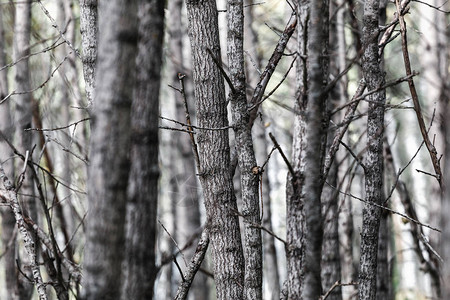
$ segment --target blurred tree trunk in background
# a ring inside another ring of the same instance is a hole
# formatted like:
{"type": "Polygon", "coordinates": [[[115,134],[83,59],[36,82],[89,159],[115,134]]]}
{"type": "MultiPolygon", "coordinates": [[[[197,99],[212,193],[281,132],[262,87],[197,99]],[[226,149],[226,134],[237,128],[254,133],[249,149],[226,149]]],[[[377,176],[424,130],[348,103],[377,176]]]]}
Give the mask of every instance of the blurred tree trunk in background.
{"type": "MultiPolygon", "coordinates": [[[[173,166],[171,182],[174,186],[173,194],[171,195],[176,214],[175,222],[177,243],[182,247],[189,243],[191,245],[183,252],[188,262],[196,250],[195,246],[199,240],[195,235],[199,230],[201,226],[201,221],[199,191],[197,180],[197,174],[191,141],[187,133],[182,132],[178,133],[172,133],[173,148],[171,150],[175,158],[173,166]]],[[[172,86],[179,87],[180,85],[179,75],[191,75],[186,73],[189,65],[189,60],[183,52],[184,44],[183,39],[184,35],[182,7],[183,5],[183,0],[176,0],[168,2],[168,8],[170,15],[168,22],[170,57],[172,68],[170,68],[169,74],[172,86]]],[[[194,300],[207,300],[209,291],[208,287],[207,278],[203,273],[199,272],[196,276],[189,292],[189,299],[194,300]]],[[[184,100],[178,91],[174,91],[175,111],[176,119],[181,122],[186,123],[186,117],[184,100]]],[[[195,110],[193,94],[189,92],[192,78],[187,76],[183,79],[185,91],[184,91],[192,123],[195,110]]]]}
{"type": "MultiPolygon", "coordinates": [[[[14,216],[9,207],[1,208],[1,215],[2,221],[1,225],[2,231],[3,261],[5,284],[6,293],[11,300],[19,300],[18,270],[16,268],[16,224],[14,216]]],[[[0,113],[0,129],[5,138],[12,142],[14,127],[12,120],[11,113],[10,100],[1,104],[0,113]]],[[[8,175],[14,178],[13,154],[12,150],[6,142],[0,136],[0,162],[8,175]]],[[[0,6],[0,66],[6,65],[7,44],[5,40],[5,35],[4,6],[0,6]]],[[[3,99],[8,95],[8,84],[7,69],[0,71],[0,98],[3,99]]]]}
{"type": "Polygon", "coordinates": [[[154,283],[156,275],[155,257],[157,204],[158,200],[158,182],[159,176],[158,153],[159,96],[161,61],[163,45],[164,27],[164,2],[155,0],[138,0],[138,49],[136,61],[136,82],[133,101],[131,108],[131,166],[128,185],[128,195],[126,225],[126,248],[124,264],[124,284],[122,292],[122,299],[151,299],[153,295],[154,283]]]}
{"type": "MultiPolygon", "coordinates": [[[[260,47],[258,36],[254,28],[254,0],[245,0],[244,5],[244,46],[246,53],[246,76],[248,84],[247,89],[247,96],[251,97],[253,92],[259,81],[259,73],[262,66],[261,62],[260,47]]],[[[275,245],[274,237],[266,232],[262,231],[263,247],[263,263],[264,269],[263,276],[265,288],[263,292],[269,293],[264,295],[264,299],[272,300],[276,300],[280,299],[280,283],[277,256],[275,245]]],[[[260,184],[262,184],[262,213],[262,226],[272,232],[272,219],[269,172],[268,165],[266,165],[264,173],[260,175],[260,184]]],[[[268,156],[265,124],[258,119],[253,127],[253,132],[255,147],[255,153],[259,167],[264,163],[268,156]]],[[[260,107],[261,112],[263,107],[260,107]]]]}
{"type": "MultiPolygon", "coordinates": [[[[133,98],[135,66],[136,46],[138,38],[137,23],[137,7],[138,1],[129,1],[126,7],[119,1],[100,2],[99,9],[99,29],[102,33],[99,37],[98,61],[97,68],[98,74],[103,74],[98,79],[95,92],[95,103],[92,110],[91,121],[92,128],[90,162],[88,176],[88,190],[89,208],[86,227],[86,243],[84,261],[83,292],[82,299],[117,299],[120,294],[123,281],[121,277],[122,261],[125,251],[125,233],[124,229],[126,212],[128,177],[130,165],[129,155],[130,137],[130,111],[133,98]]],[[[143,140],[150,143],[155,141],[143,140]]]]}
{"type": "MultiPolygon", "coordinates": [[[[29,153],[28,159],[32,160],[32,133],[24,130],[32,127],[32,105],[31,82],[29,64],[29,60],[26,56],[30,54],[31,15],[31,2],[21,2],[15,4],[14,43],[14,60],[16,61],[24,57],[26,58],[17,63],[15,71],[15,90],[22,93],[14,96],[16,107],[15,113],[16,131],[16,137],[15,141],[19,152],[26,157],[27,150],[29,153]]],[[[38,222],[37,208],[34,190],[33,176],[31,170],[28,168],[25,174],[25,179],[19,191],[24,206],[23,208],[24,214],[36,222],[38,222]]],[[[26,279],[20,276],[19,291],[19,298],[25,300],[31,298],[34,288],[26,279]]],[[[16,170],[23,170],[24,161],[18,160],[16,163],[16,170]]],[[[26,272],[30,278],[32,278],[31,271],[26,272]]],[[[26,258],[24,263],[28,264],[26,258]]],[[[17,174],[22,171],[18,171],[17,174]]]]}

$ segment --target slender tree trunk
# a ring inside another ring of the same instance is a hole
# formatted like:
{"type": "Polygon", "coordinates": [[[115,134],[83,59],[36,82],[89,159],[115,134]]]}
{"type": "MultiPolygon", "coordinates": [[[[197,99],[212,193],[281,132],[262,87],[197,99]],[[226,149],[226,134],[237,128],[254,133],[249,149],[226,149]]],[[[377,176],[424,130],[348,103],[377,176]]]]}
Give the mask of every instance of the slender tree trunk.
{"type": "Polygon", "coordinates": [[[92,105],[94,97],[95,81],[95,72],[97,61],[97,53],[98,29],[97,12],[98,0],[80,0],[80,27],[82,43],[82,53],[83,71],[85,82],[86,98],[88,102],[88,106],[92,105]]]}
{"type": "MultiPolygon", "coordinates": [[[[244,3],[244,37],[244,45],[252,60],[246,55],[246,75],[250,88],[247,92],[250,97],[259,80],[259,75],[255,67],[259,70],[261,69],[261,58],[258,52],[259,44],[258,37],[252,26],[254,21],[253,16],[253,0],[246,0],[244,3]]],[[[269,294],[264,294],[264,298],[270,300],[280,300],[280,281],[279,277],[277,255],[275,245],[274,237],[266,232],[262,232],[263,246],[263,262],[264,270],[263,277],[265,290],[269,294]]],[[[263,217],[261,221],[264,227],[272,232],[272,217],[271,206],[269,172],[268,166],[266,165],[260,184],[262,184],[262,199],[263,205],[262,213],[263,217]]],[[[255,152],[257,160],[260,164],[266,160],[268,155],[267,147],[266,130],[264,124],[256,124],[253,128],[254,132],[255,152]]]]}
{"type": "Polygon", "coordinates": [[[125,251],[125,224],[128,177],[130,165],[129,158],[130,132],[130,110],[133,94],[135,66],[133,59],[136,55],[136,43],[138,38],[137,27],[137,1],[129,1],[126,8],[121,1],[101,1],[99,8],[99,29],[102,33],[99,37],[99,49],[98,72],[103,75],[99,79],[96,89],[95,104],[92,111],[92,119],[91,152],[88,176],[88,188],[89,210],[86,222],[86,241],[84,261],[84,279],[82,299],[118,299],[123,281],[121,277],[122,261],[125,251]]]}
{"type": "MultiPolygon", "coordinates": [[[[9,208],[4,208],[1,210],[2,228],[2,245],[5,250],[3,260],[4,273],[6,292],[10,300],[18,300],[18,276],[16,268],[16,234],[15,230],[16,226],[15,219],[9,208]]],[[[0,129],[2,133],[8,139],[12,141],[14,128],[13,126],[10,108],[10,100],[1,104],[0,115],[0,129]]],[[[14,174],[13,160],[9,159],[13,156],[12,150],[2,138],[0,138],[0,160],[6,173],[13,178],[14,174]]],[[[6,65],[6,59],[5,55],[7,46],[5,42],[3,14],[3,7],[0,5],[0,66],[6,65]]],[[[0,72],[0,98],[3,99],[8,95],[8,87],[7,68],[0,72]]]]}
{"type": "MultiPolygon", "coordinates": [[[[16,134],[18,149],[24,156],[28,150],[31,156],[32,140],[32,133],[24,130],[32,127],[32,95],[29,91],[31,90],[31,85],[29,63],[29,59],[24,59],[15,65],[15,90],[22,93],[14,96],[16,103],[16,134]]],[[[16,61],[23,57],[27,56],[30,52],[31,13],[31,2],[26,1],[15,4],[14,44],[14,60],[16,61]]],[[[25,179],[19,192],[21,195],[22,203],[24,203],[23,211],[25,216],[29,217],[37,222],[36,202],[33,196],[34,190],[32,172],[28,169],[25,175],[25,179]]],[[[20,284],[19,289],[19,299],[30,299],[34,287],[29,285],[25,278],[20,284]]],[[[23,163],[21,160],[16,166],[22,170],[23,163]]],[[[27,272],[30,278],[32,278],[31,273],[27,272]]]]}
{"type": "MultiPolygon", "coordinates": [[[[334,159],[327,177],[327,184],[324,185],[321,200],[322,204],[323,234],[323,241],[321,267],[321,276],[323,291],[325,293],[339,280],[341,280],[341,267],[339,251],[339,242],[338,225],[339,215],[338,204],[339,194],[336,189],[338,185],[338,166],[335,159],[334,159]]],[[[330,58],[330,72],[333,76],[337,76],[340,72],[339,59],[339,55],[335,55],[339,52],[339,47],[337,30],[338,26],[337,22],[337,18],[332,18],[330,26],[330,58]]],[[[337,107],[341,99],[342,90],[338,84],[331,92],[327,110],[330,111],[337,107]]],[[[342,300],[342,289],[338,286],[333,289],[327,299],[342,300]]],[[[327,145],[327,154],[336,132],[333,125],[328,126],[327,145]]],[[[334,3],[330,3],[330,16],[337,16],[337,5],[334,3]]],[[[334,114],[334,123],[338,123],[338,114],[334,114]]]]}
{"type": "Polygon", "coordinates": [[[128,193],[126,228],[126,254],[124,262],[124,283],[122,295],[122,299],[151,299],[153,295],[154,284],[156,272],[155,261],[156,227],[156,219],[158,195],[158,180],[159,176],[158,157],[159,92],[164,23],[164,2],[155,0],[139,0],[138,5],[139,37],[138,42],[136,84],[131,114],[132,121],[131,144],[131,164],[128,193]]]}
{"type": "MultiPolygon", "coordinates": [[[[214,277],[216,285],[217,299],[243,299],[244,273],[244,263],[236,201],[230,169],[230,154],[228,130],[200,130],[196,133],[200,160],[200,181],[202,185],[207,217],[210,229],[210,237],[214,262],[214,277]]],[[[193,73],[198,123],[199,127],[220,128],[228,126],[224,83],[221,73],[212,56],[220,61],[220,50],[216,3],[212,0],[199,1],[189,0],[186,3],[189,24],[188,28],[193,58],[193,73]]]]}
{"type": "MultiPolygon", "coordinates": [[[[173,196],[174,205],[176,210],[176,239],[179,245],[183,246],[190,242],[191,246],[183,252],[186,258],[189,262],[195,251],[195,246],[198,242],[198,238],[192,239],[193,233],[197,232],[201,226],[200,217],[200,202],[198,190],[198,185],[196,176],[197,172],[190,139],[189,135],[185,133],[172,133],[173,137],[173,146],[171,150],[174,157],[177,157],[171,170],[173,177],[171,180],[176,187],[176,192],[173,196]]],[[[171,80],[173,86],[180,86],[178,73],[185,74],[188,59],[183,53],[183,48],[184,44],[183,40],[185,28],[182,26],[183,16],[182,12],[183,0],[168,1],[168,8],[171,17],[168,20],[168,29],[170,38],[169,42],[171,67],[169,67],[171,80]]],[[[191,286],[189,294],[189,299],[196,300],[204,300],[208,299],[208,290],[207,277],[202,273],[198,271],[191,286]]],[[[182,122],[186,122],[185,107],[181,96],[178,91],[174,91],[174,102],[176,119],[182,122]]],[[[185,88],[185,96],[192,119],[194,114],[194,101],[191,86],[191,76],[186,76],[183,80],[185,88]]]]}
{"type": "MultiPolygon", "coordinates": [[[[361,237],[361,249],[359,283],[359,295],[360,299],[368,299],[373,300],[376,296],[376,286],[378,237],[380,221],[380,209],[370,203],[381,204],[383,200],[383,143],[385,90],[382,90],[369,96],[369,106],[367,124],[367,156],[365,164],[365,180],[366,202],[363,209],[363,221],[361,237]]],[[[378,52],[378,44],[379,4],[379,0],[367,0],[364,5],[363,28],[363,47],[364,49],[362,66],[364,78],[366,82],[368,90],[373,90],[384,84],[384,77],[380,65],[380,58],[378,52]]]]}
{"type": "Polygon", "coordinates": [[[321,256],[323,232],[321,210],[321,196],[323,184],[322,170],[326,139],[326,100],[328,96],[322,92],[328,78],[328,5],[328,1],[313,1],[310,6],[311,12],[311,19],[308,34],[309,39],[308,44],[308,74],[309,78],[308,91],[308,101],[306,115],[306,139],[307,145],[305,163],[305,172],[309,176],[305,176],[304,189],[306,195],[304,208],[305,214],[305,251],[304,264],[305,274],[302,295],[303,299],[318,299],[322,292],[320,275],[321,271],[321,256]]]}
{"type": "Polygon", "coordinates": [[[261,223],[260,217],[259,200],[259,175],[258,170],[253,169],[257,166],[253,145],[251,130],[249,126],[249,115],[246,96],[246,81],[244,63],[243,41],[244,27],[243,1],[235,1],[229,0],[227,6],[228,28],[227,49],[230,78],[234,88],[230,94],[231,109],[236,141],[236,146],[241,179],[242,203],[242,212],[244,219],[244,242],[245,270],[244,291],[246,299],[251,300],[258,300],[262,299],[262,247],[261,230],[253,225],[261,223]]]}
{"type": "Polygon", "coordinates": [[[297,61],[296,78],[298,91],[294,105],[294,126],[292,156],[292,164],[295,174],[288,173],[287,180],[286,194],[287,242],[286,248],[287,268],[287,289],[288,299],[301,299],[303,276],[303,267],[305,218],[303,208],[305,195],[303,190],[305,173],[306,129],[306,124],[304,116],[306,110],[308,82],[307,81],[307,63],[308,51],[307,47],[309,20],[309,1],[299,0],[297,3],[297,29],[298,57],[297,61]]]}

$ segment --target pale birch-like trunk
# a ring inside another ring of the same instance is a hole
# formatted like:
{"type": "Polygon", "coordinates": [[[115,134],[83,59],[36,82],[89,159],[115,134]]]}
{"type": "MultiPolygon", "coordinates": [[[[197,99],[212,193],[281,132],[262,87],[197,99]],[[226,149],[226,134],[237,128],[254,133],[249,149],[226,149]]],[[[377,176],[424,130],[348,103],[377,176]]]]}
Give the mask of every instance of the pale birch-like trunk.
{"type": "Polygon", "coordinates": [[[98,43],[98,1],[96,0],[80,0],[80,28],[82,44],[82,54],[83,72],[85,83],[86,98],[88,103],[88,108],[92,105],[94,97],[95,81],[98,47],[97,43],[98,43]]]}
{"type": "Polygon", "coordinates": [[[294,170],[294,174],[288,173],[286,191],[286,225],[287,243],[286,248],[287,270],[287,296],[289,300],[301,299],[303,276],[304,269],[303,268],[305,218],[303,209],[305,196],[303,188],[304,186],[306,139],[306,124],[304,116],[306,110],[307,100],[307,50],[309,19],[309,1],[299,0],[297,3],[297,47],[298,55],[296,71],[297,93],[294,105],[294,125],[292,155],[292,166],[294,170]]]}
{"type": "MultiPolygon", "coordinates": [[[[383,142],[385,91],[381,90],[373,94],[368,97],[369,103],[367,122],[367,154],[365,164],[365,196],[367,203],[364,204],[363,213],[363,220],[361,236],[361,249],[359,279],[359,295],[360,299],[367,299],[374,300],[376,297],[376,286],[378,239],[381,209],[370,203],[381,204],[383,200],[383,142]]],[[[367,0],[364,5],[363,26],[363,47],[364,51],[362,65],[364,79],[367,85],[368,90],[373,90],[384,84],[384,75],[380,66],[380,58],[378,52],[379,0],[367,0]]]]}
{"type": "Polygon", "coordinates": [[[85,249],[82,299],[119,299],[123,280],[121,277],[122,263],[125,250],[125,224],[128,178],[130,165],[129,158],[130,134],[130,111],[133,95],[135,67],[136,47],[138,37],[137,28],[137,1],[129,1],[126,7],[119,1],[101,1],[99,7],[99,29],[102,33],[99,37],[98,73],[103,75],[99,78],[96,88],[95,103],[92,110],[92,130],[90,147],[91,151],[87,185],[88,189],[89,208],[86,223],[86,244],[85,249]]]}
{"type": "Polygon", "coordinates": [[[228,29],[227,44],[228,67],[231,81],[234,89],[230,93],[229,99],[231,104],[231,109],[234,128],[238,161],[240,169],[242,201],[242,211],[244,226],[244,239],[245,273],[244,288],[245,298],[249,300],[258,300],[262,299],[262,245],[261,230],[254,226],[261,223],[260,217],[259,200],[259,176],[258,171],[254,169],[257,165],[253,145],[251,129],[248,125],[249,123],[249,115],[246,96],[246,79],[245,74],[243,44],[244,24],[243,1],[228,1],[227,6],[227,25],[228,29]]]}
{"type": "MultiPolygon", "coordinates": [[[[136,84],[131,113],[131,150],[130,154],[131,166],[129,178],[126,229],[126,253],[124,262],[122,299],[151,299],[153,295],[154,284],[156,272],[155,259],[156,230],[157,226],[156,221],[158,194],[158,181],[159,177],[158,154],[159,95],[160,78],[164,23],[164,3],[156,0],[139,0],[138,5],[138,51],[136,61],[136,84]]],[[[134,65],[133,61],[127,63],[134,65]]]]}
{"type": "MultiPolygon", "coordinates": [[[[16,126],[16,144],[19,152],[25,155],[28,150],[31,156],[32,140],[32,133],[24,130],[32,127],[32,95],[29,91],[31,90],[31,83],[29,65],[29,59],[24,59],[15,65],[15,90],[22,93],[16,95],[11,100],[15,100],[16,106],[15,120],[16,126]]],[[[14,60],[16,61],[23,57],[27,56],[30,52],[31,11],[31,2],[25,2],[15,3],[14,43],[14,60]]],[[[26,170],[25,179],[19,192],[24,206],[22,207],[24,215],[32,219],[37,222],[36,202],[33,196],[34,194],[33,176],[31,170],[26,170]]],[[[18,277],[21,281],[19,288],[20,299],[30,299],[33,289],[29,284],[27,279],[22,280],[23,277],[18,277]]],[[[21,170],[24,162],[20,160],[16,163],[16,168],[21,170]]],[[[25,260],[25,264],[32,263],[25,260]]],[[[27,272],[30,277],[31,273],[27,272]]]]}
{"type": "MultiPolygon", "coordinates": [[[[216,285],[217,299],[244,299],[244,260],[237,212],[237,208],[230,168],[230,157],[229,138],[227,130],[200,130],[196,133],[200,162],[199,178],[202,185],[210,234],[211,246],[214,263],[214,277],[216,285]]],[[[212,0],[200,1],[191,0],[186,1],[188,20],[188,27],[193,59],[193,74],[198,126],[210,128],[222,128],[228,126],[224,82],[219,69],[212,57],[213,56],[220,61],[220,49],[216,3],[212,0]]]]}

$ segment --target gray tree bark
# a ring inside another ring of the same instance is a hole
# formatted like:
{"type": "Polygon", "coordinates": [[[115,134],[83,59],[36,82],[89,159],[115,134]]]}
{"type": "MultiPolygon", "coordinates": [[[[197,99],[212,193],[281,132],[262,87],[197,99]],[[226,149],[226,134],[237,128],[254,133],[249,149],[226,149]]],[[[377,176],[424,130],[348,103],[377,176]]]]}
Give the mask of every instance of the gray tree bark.
{"type": "Polygon", "coordinates": [[[98,25],[97,14],[98,0],[80,0],[80,28],[82,43],[82,51],[83,73],[85,81],[86,98],[89,106],[92,105],[94,97],[96,67],[97,61],[97,57],[98,25]]]}
{"type": "MultiPolygon", "coordinates": [[[[16,112],[15,116],[16,130],[16,144],[18,144],[18,151],[25,155],[27,150],[31,156],[32,138],[32,133],[24,130],[32,127],[32,95],[29,91],[31,90],[31,83],[29,65],[29,59],[24,59],[15,65],[15,90],[20,93],[14,96],[16,104],[16,112]]],[[[31,13],[31,2],[21,2],[15,4],[14,41],[14,60],[16,61],[23,57],[27,56],[30,52],[31,13]]],[[[34,194],[33,175],[29,168],[25,175],[25,179],[19,192],[21,195],[21,199],[24,204],[22,208],[25,216],[37,221],[36,202],[33,196],[34,194]]],[[[29,299],[33,291],[33,287],[29,285],[26,279],[22,281],[19,276],[20,281],[19,290],[19,299],[29,299]]],[[[16,167],[22,169],[23,163],[21,160],[16,167]]],[[[31,279],[31,272],[29,274],[31,279]]]]}
{"type": "Polygon", "coordinates": [[[303,299],[318,299],[322,293],[321,278],[321,255],[323,234],[321,208],[321,196],[323,184],[322,171],[326,142],[326,130],[328,123],[326,119],[326,102],[328,95],[323,93],[328,77],[328,10],[329,6],[328,1],[314,1],[310,3],[311,16],[308,46],[308,100],[306,114],[306,140],[305,175],[304,190],[306,195],[304,208],[305,220],[305,245],[304,268],[305,272],[302,295],[303,299]]]}
{"type": "MultiPolygon", "coordinates": [[[[16,229],[15,219],[9,208],[3,208],[1,211],[2,239],[2,244],[5,250],[3,260],[4,273],[6,293],[11,300],[18,300],[18,275],[16,269],[16,238],[15,227],[16,229]]],[[[1,104],[0,115],[0,130],[4,136],[12,142],[14,128],[13,126],[9,100],[1,104]]],[[[0,136],[0,161],[6,173],[13,178],[14,174],[13,160],[9,158],[13,156],[12,150],[0,136]]],[[[3,16],[3,6],[0,6],[0,66],[6,65],[6,46],[3,16]]],[[[7,68],[0,72],[0,99],[4,99],[8,94],[8,87],[7,68]]]]}
{"type": "Polygon", "coordinates": [[[287,269],[287,289],[288,299],[301,299],[303,276],[303,267],[305,218],[303,209],[305,197],[304,189],[306,138],[306,129],[305,114],[307,102],[307,92],[308,87],[307,76],[307,62],[308,48],[307,48],[309,20],[309,1],[299,0],[297,3],[297,50],[299,56],[297,60],[296,75],[297,94],[294,105],[294,127],[292,153],[292,164],[295,174],[288,173],[287,179],[286,196],[286,217],[287,243],[286,247],[287,269]]]}
{"type": "Polygon", "coordinates": [[[121,274],[122,260],[124,256],[125,234],[124,228],[126,211],[128,174],[130,166],[129,157],[130,133],[130,109],[133,97],[135,62],[131,59],[137,56],[136,46],[138,37],[137,28],[137,1],[129,1],[126,7],[121,1],[101,1],[99,7],[99,29],[102,33],[99,37],[99,47],[98,74],[102,74],[98,81],[92,115],[91,153],[88,174],[88,189],[89,209],[86,221],[86,241],[84,262],[83,294],[81,299],[119,299],[122,283],[121,274]]]}
{"type": "Polygon", "coordinates": [[[158,195],[158,181],[159,177],[158,154],[159,95],[160,76],[164,29],[164,2],[155,0],[139,0],[138,5],[138,51],[136,61],[136,84],[131,113],[131,167],[129,176],[126,227],[126,253],[124,262],[122,299],[151,299],[153,295],[154,283],[156,274],[155,259],[155,250],[157,231],[156,219],[158,195]]]}
{"type": "MultiPolygon", "coordinates": [[[[216,285],[217,299],[243,299],[244,273],[244,261],[236,203],[230,169],[230,154],[228,130],[199,130],[197,134],[197,140],[200,159],[200,175],[210,232],[210,237],[214,262],[214,277],[216,285]]],[[[201,127],[220,128],[228,126],[224,83],[220,70],[214,61],[211,55],[220,60],[220,50],[216,3],[212,0],[199,1],[195,0],[186,1],[188,19],[189,23],[188,27],[193,59],[193,73],[198,125],[201,127]]]]}
{"type": "Polygon", "coordinates": [[[245,266],[244,293],[247,300],[255,300],[262,299],[262,245],[261,230],[254,225],[261,223],[260,217],[259,200],[259,175],[258,170],[253,169],[257,166],[253,145],[251,129],[248,125],[250,117],[249,115],[246,96],[246,81],[244,63],[243,41],[244,27],[243,0],[239,1],[228,1],[227,6],[227,25],[228,29],[227,44],[227,48],[228,64],[231,82],[234,88],[230,93],[229,99],[231,104],[233,127],[235,134],[236,144],[241,180],[242,204],[242,213],[244,220],[244,244],[245,266]]]}
{"type": "MultiPolygon", "coordinates": [[[[370,203],[381,204],[383,197],[383,148],[384,116],[385,90],[382,90],[369,96],[369,106],[367,122],[367,155],[365,163],[365,180],[366,202],[363,209],[363,222],[361,236],[361,250],[359,280],[359,298],[373,300],[376,296],[376,286],[378,237],[380,221],[380,209],[370,203]]],[[[366,82],[368,90],[374,90],[384,84],[384,75],[381,70],[378,49],[379,0],[367,0],[364,4],[363,27],[363,49],[364,49],[362,66],[364,78],[366,82]]]]}

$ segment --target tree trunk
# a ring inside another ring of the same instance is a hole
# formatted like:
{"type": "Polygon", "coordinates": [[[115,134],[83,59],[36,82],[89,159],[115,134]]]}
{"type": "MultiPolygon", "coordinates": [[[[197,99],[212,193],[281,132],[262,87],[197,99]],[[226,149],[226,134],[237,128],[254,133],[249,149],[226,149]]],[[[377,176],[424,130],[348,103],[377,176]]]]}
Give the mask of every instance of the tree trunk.
{"type": "MultiPolygon", "coordinates": [[[[27,150],[31,156],[32,138],[32,133],[24,130],[32,127],[32,95],[29,91],[31,90],[31,86],[29,64],[29,59],[24,59],[15,65],[15,90],[22,93],[15,96],[16,106],[16,142],[19,146],[17,147],[19,152],[25,155],[27,150]]],[[[26,57],[30,52],[31,11],[31,2],[21,2],[15,4],[14,44],[14,60],[16,61],[23,57],[26,57]]],[[[24,204],[23,211],[25,216],[37,221],[36,202],[33,196],[34,194],[33,175],[29,168],[25,175],[25,179],[20,189],[21,199],[24,204]]],[[[19,285],[19,299],[28,299],[32,296],[33,286],[29,285],[25,278],[19,285]]],[[[19,161],[16,167],[21,170],[23,166],[23,162],[19,161]]],[[[32,274],[27,272],[30,278],[32,278],[32,274]]]]}
{"type": "Polygon", "coordinates": [[[80,0],[80,28],[82,43],[82,53],[83,71],[85,82],[86,98],[89,106],[92,105],[94,97],[96,67],[97,61],[97,55],[98,27],[97,14],[98,0],[80,0]]]}
{"type": "MultiPolygon", "coordinates": [[[[196,134],[200,161],[200,167],[199,174],[204,196],[214,263],[214,277],[216,285],[217,299],[243,299],[244,273],[244,261],[236,203],[230,169],[230,153],[228,131],[218,129],[214,130],[198,130],[196,134]]],[[[222,128],[228,126],[224,83],[219,68],[211,57],[220,60],[220,50],[216,3],[212,0],[199,1],[195,0],[187,0],[186,4],[189,24],[188,28],[193,58],[193,73],[198,125],[202,127],[213,128],[222,128]]]]}
{"type": "MultiPolygon", "coordinates": [[[[16,269],[16,235],[15,230],[16,226],[15,219],[9,208],[4,207],[1,211],[2,241],[3,249],[5,249],[3,260],[4,276],[6,282],[4,285],[6,292],[10,300],[18,300],[18,275],[16,269]]],[[[1,104],[0,115],[0,129],[2,134],[10,141],[12,141],[14,128],[13,126],[10,108],[10,100],[1,104]]],[[[13,178],[14,172],[13,161],[10,159],[13,155],[12,150],[6,142],[0,136],[0,160],[6,173],[13,178]]],[[[6,59],[5,55],[7,46],[4,33],[3,6],[0,6],[0,66],[6,65],[6,59]]],[[[7,68],[0,72],[0,98],[3,99],[8,95],[8,87],[7,68]]]]}
{"type": "Polygon", "coordinates": [[[307,42],[308,38],[307,33],[309,25],[309,1],[299,0],[297,3],[297,31],[298,55],[296,72],[297,90],[296,100],[294,104],[294,127],[292,153],[292,164],[295,174],[288,173],[286,191],[286,205],[287,243],[286,247],[287,269],[287,288],[288,300],[301,299],[303,276],[303,267],[305,218],[303,208],[305,195],[303,190],[305,173],[306,125],[304,116],[307,103],[307,54],[307,42]]]}
{"type": "Polygon", "coordinates": [[[151,299],[153,295],[155,276],[157,272],[155,264],[156,224],[159,173],[158,158],[159,91],[164,29],[164,2],[153,0],[139,0],[138,5],[138,51],[136,61],[136,84],[131,113],[131,166],[129,178],[126,229],[126,253],[124,263],[124,283],[122,293],[122,299],[151,299]]]}
{"type": "Polygon", "coordinates": [[[246,81],[244,63],[243,41],[244,27],[243,1],[233,1],[229,0],[227,7],[228,32],[227,43],[228,48],[227,52],[230,77],[233,87],[229,97],[231,104],[232,117],[233,121],[238,159],[240,169],[242,200],[242,213],[244,220],[244,239],[245,273],[244,288],[245,298],[249,300],[262,300],[262,247],[261,230],[253,225],[261,223],[260,217],[259,200],[259,175],[258,171],[254,169],[257,165],[253,145],[251,130],[249,126],[249,115],[246,96],[246,81]]]}
{"type": "Polygon", "coordinates": [[[99,29],[102,33],[99,38],[98,74],[102,74],[97,83],[95,101],[92,113],[92,131],[90,147],[91,151],[90,162],[88,173],[88,188],[89,210],[86,222],[86,241],[84,261],[84,279],[82,299],[115,299],[119,298],[122,282],[121,276],[122,260],[124,255],[125,233],[124,228],[126,209],[128,176],[130,167],[129,156],[130,134],[130,110],[133,94],[135,68],[136,44],[138,38],[137,27],[137,1],[129,1],[126,7],[119,1],[101,1],[99,8],[99,29]]]}
{"type": "MultiPolygon", "coordinates": [[[[247,91],[249,97],[251,97],[254,89],[258,83],[259,79],[259,75],[257,70],[261,70],[261,57],[258,52],[259,44],[258,37],[252,26],[254,21],[253,16],[253,0],[246,0],[244,3],[244,37],[244,46],[247,52],[254,61],[250,60],[249,55],[246,56],[246,75],[248,83],[251,87],[247,91]],[[254,64],[256,64],[256,71],[254,64]]],[[[275,245],[274,237],[266,232],[262,232],[263,246],[263,264],[264,268],[263,277],[265,287],[263,292],[269,292],[266,294],[263,293],[265,299],[272,300],[280,300],[280,281],[279,277],[277,255],[275,245]]],[[[267,164],[261,178],[260,178],[262,186],[262,222],[263,227],[272,231],[272,216],[271,207],[269,171],[267,164]]],[[[267,148],[266,129],[264,124],[256,124],[253,127],[254,132],[255,153],[258,164],[262,164],[267,159],[268,153],[267,148]]]]}
{"type": "Polygon", "coordinates": [[[328,123],[326,119],[326,102],[328,95],[324,94],[323,90],[328,78],[328,1],[313,1],[310,6],[311,14],[310,27],[308,33],[308,77],[308,101],[306,113],[306,141],[305,174],[304,191],[306,196],[304,209],[305,219],[305,247],[304,268],[305,272],[302,295],[303,299],[318,299],[322,292],[320,275],[321,271],[321,256],[323,232],[321,210],[321,196],[323,184],[322,170],[326,140],[326,127],[328,123]]]}
{"type": "MultiPolygon", "coordinates": [[[[363,209],[363,221],[361,237],[361,249],[359,283],[359,295],[360,299],[367,299],[374,300],[376,296],[376,286],[378,238],[380,221],[380,209],[370,203],[381,204],[383,200],[383,143],[385,91],[382,90],[369,96],[369,106],[367,122],[367,156],[365,164],[365,180],[366,202],[363,209]]],[[[364,50],[362,66],[364,78],[366,82],[368,90],[374,90],[384,84],[384,76],[380,67],[380,58],[378,52],[378,44],[379,4],[379,0],[367,0],[364,5],[363,28],[363,46],[364,50]]]]}

